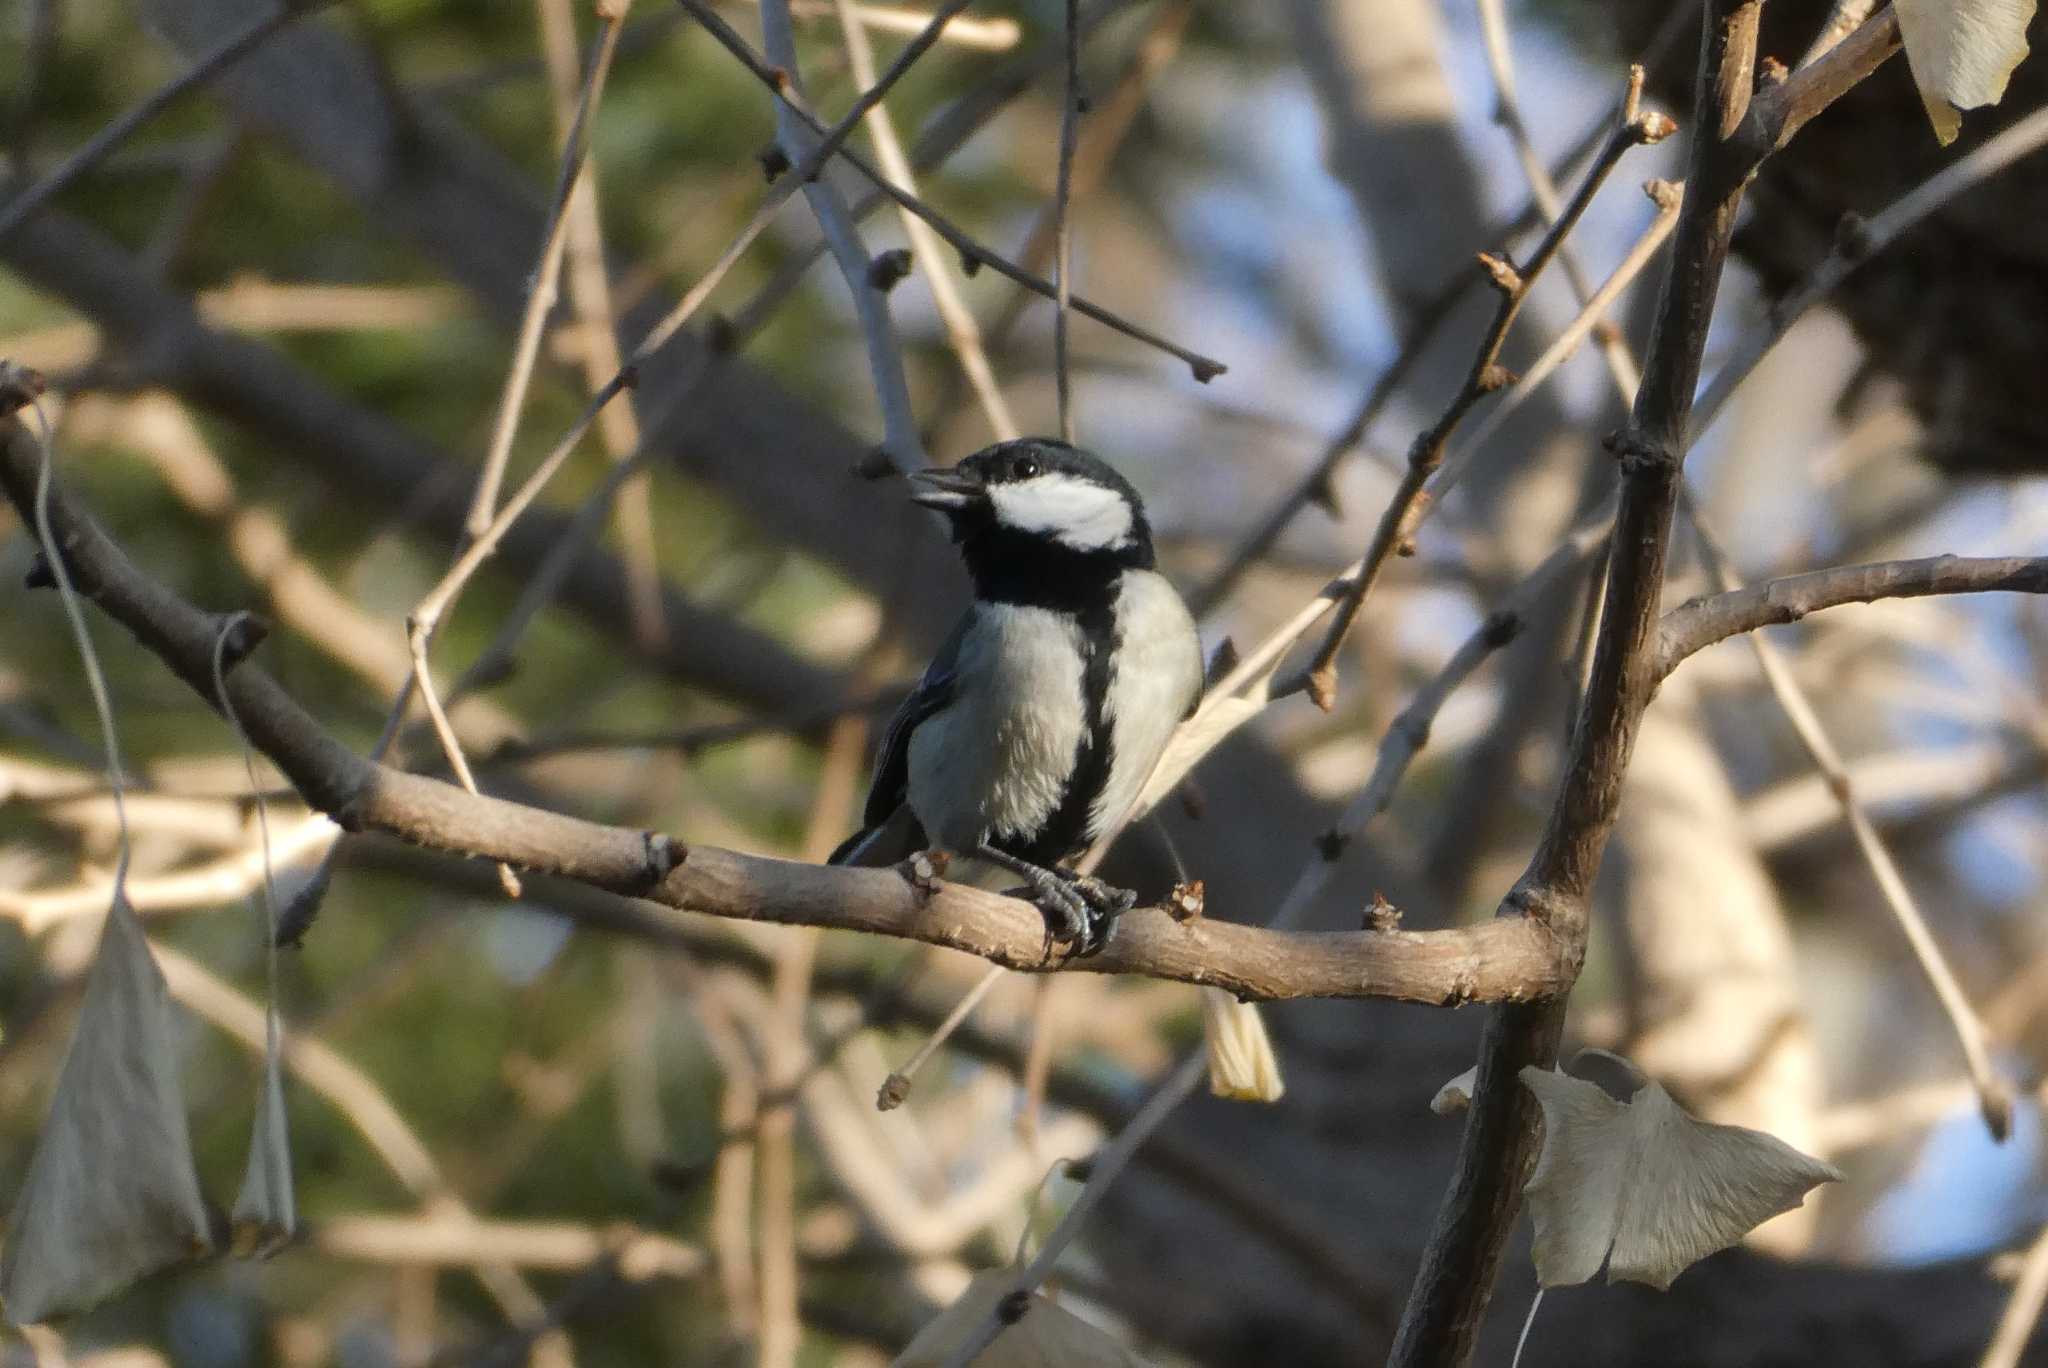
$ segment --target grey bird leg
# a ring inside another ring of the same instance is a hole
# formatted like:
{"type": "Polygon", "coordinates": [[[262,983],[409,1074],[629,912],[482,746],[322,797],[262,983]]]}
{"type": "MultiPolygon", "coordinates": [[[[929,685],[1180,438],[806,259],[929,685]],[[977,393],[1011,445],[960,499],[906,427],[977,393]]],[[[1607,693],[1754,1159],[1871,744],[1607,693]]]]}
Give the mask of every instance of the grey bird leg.
{"type": "Polygon", "coordinates": [[[1136,894],[1111,887],[1097,879],[1062,869],[1042,867],[1011,855],[985,843],[976,848],[975,856],[1025,879],[1046,921],[1045,959],[1050,961],[1054,942],[1073,944],[1073,956],[1085,957],[1100,951],[1107,943],[1117,917],[1136,903],[1136,894]]]}

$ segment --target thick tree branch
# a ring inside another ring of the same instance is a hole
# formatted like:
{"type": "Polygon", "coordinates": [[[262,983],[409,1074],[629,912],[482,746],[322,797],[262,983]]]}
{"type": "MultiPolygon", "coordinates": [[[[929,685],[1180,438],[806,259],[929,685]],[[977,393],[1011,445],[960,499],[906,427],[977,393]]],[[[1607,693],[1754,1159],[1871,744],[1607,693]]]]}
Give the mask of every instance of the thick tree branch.
{"type": "Polygon", "coordinates": [[[1947,556],[1840,567],[1763,582],[1738,590],[1696,597],[1663,615],[1652,659],[1654,677],[1661,680],[1692,654],[1727,638],[1767,626],[1794,623],[1811,613],[1848,604],[1909,597],[1992,592],[2048,593],[2048,557],[1967,558],[1947,556]]]}
{"type": "MultiPolygon", "coordinates": [[[[1601,623],[1560,786],[1538,847],[1500,912],[1548,922],[1574,964],[1584,955],[1591,888],[1618,812],[1621,789],[1643,711],[1655,689],[1660,600],[1690,418],[1710,321],[1744,188],[1751,173],[1796,128],[1883,60],[1893,45],[1855,34],[1832,54],[1753,100],[1760,0],[1711,0],[1706,9],[1690,122],[1687,188],[1642,380],[1629,422],[1613,443],[1623,471],[1601,623]]],[[[1522,1184],[1534,1155],[1535,1107],[1516,1079],[1522,1065],[1550,1063],[1562,1024],[1562,997],[1553,1003],[1505,1006],[1489,1019],[1457,1171],[1442,1205],[1389,1361],[1400,1368],[1467,1362],[1519,1208],[1522,1184]]]]}
{"type": "MultiPolygon", "coordinates": [[[[383,831],[428,848],[496,860],[691,911],[732,918],[869,931],[961,949],[1014,969],[1034,971],[1065,966],[1044,961],[1042,914],[1027,902],[957,885],[920,886],[896,871],[821,867],[680,843],[653,833],[591,822],[484,795],[370,762],[339,743],[259,667],[244,663],[226,681],[228,697],[252,743],[275,763],[307,801],[348,829],[383,831]]],[[[1438,932],[1287,933],[1200,918],[1179,923],[1162,909],[1141,909],[1125,918],[1110,948],[1072,966],[1096,972],[1133,973],[1219,987],[1243,997],[1370,996],[1437,1004],[1544,999],[1564,991],[1573,970],[1543,923],[1514,919],[1438,932]]],[[[78,588],[211,703],[211,653],[224,619],[195,607],[136,567],[106,535],[52,490],[49,526],[78,588]]],[[[10,417],[1,429],[0,484],[24,512],[33,500],[39,447],[25,427],[10,417]]]]}

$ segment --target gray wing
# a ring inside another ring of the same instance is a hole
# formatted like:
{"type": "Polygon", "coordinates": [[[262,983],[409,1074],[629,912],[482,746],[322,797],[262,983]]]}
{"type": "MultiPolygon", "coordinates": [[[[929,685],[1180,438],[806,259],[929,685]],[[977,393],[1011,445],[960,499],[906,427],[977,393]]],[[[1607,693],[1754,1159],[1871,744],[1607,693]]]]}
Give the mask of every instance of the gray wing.
{"type": "Polygon", "coordinates": [[[964,614],[935,654],[919,682],[894,715],[884,733],[864,813],[864,821],[870,828],[883,822],[906,800],[910,739],[917,726],[945,708],[952,701],[959,653],[974,616],[972,610],[964,614]]]}
{"type": "Polygon", "coordinates": [[[910,740],[917,726],[944,709],[952,700],[959,654],[974,617],[972,610],[963,615],[936,653],[918,683],[898,709],[885,729],[863,815],[863,827],[830,856],[828,863],[845,863],[861,854],[866,843],[904,807],[907,797],[910,740]]]}

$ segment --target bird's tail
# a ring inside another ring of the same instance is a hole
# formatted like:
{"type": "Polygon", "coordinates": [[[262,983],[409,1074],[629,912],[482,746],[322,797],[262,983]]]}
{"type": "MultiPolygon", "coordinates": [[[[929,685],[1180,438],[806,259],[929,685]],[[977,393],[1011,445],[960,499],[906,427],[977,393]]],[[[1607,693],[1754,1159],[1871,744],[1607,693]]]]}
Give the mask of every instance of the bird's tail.
{"type": "Polygon", "coordinates": [[[926,845],[925,835],[914,814],[904,804],[881,823],[856,832],[831,853],[827,864],[863,867],[882,867],[900,862],[926,845]]]}

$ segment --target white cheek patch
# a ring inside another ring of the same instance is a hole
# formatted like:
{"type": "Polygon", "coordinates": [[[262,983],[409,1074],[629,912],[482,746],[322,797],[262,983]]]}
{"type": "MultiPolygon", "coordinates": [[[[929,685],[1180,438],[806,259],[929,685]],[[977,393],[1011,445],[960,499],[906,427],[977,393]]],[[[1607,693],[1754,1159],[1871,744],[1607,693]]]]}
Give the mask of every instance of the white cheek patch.
{"type": "Polygon", "coordinates": [[[992,486],[989,495],[1000,523],[1024,532],[1047,535],[1073,549],[1083,551],[1110,550],[1128,542],[1132,529],[1132,510],[1120,492],[1070,475],[1053,473],[1017,483],[992,486]]]}

